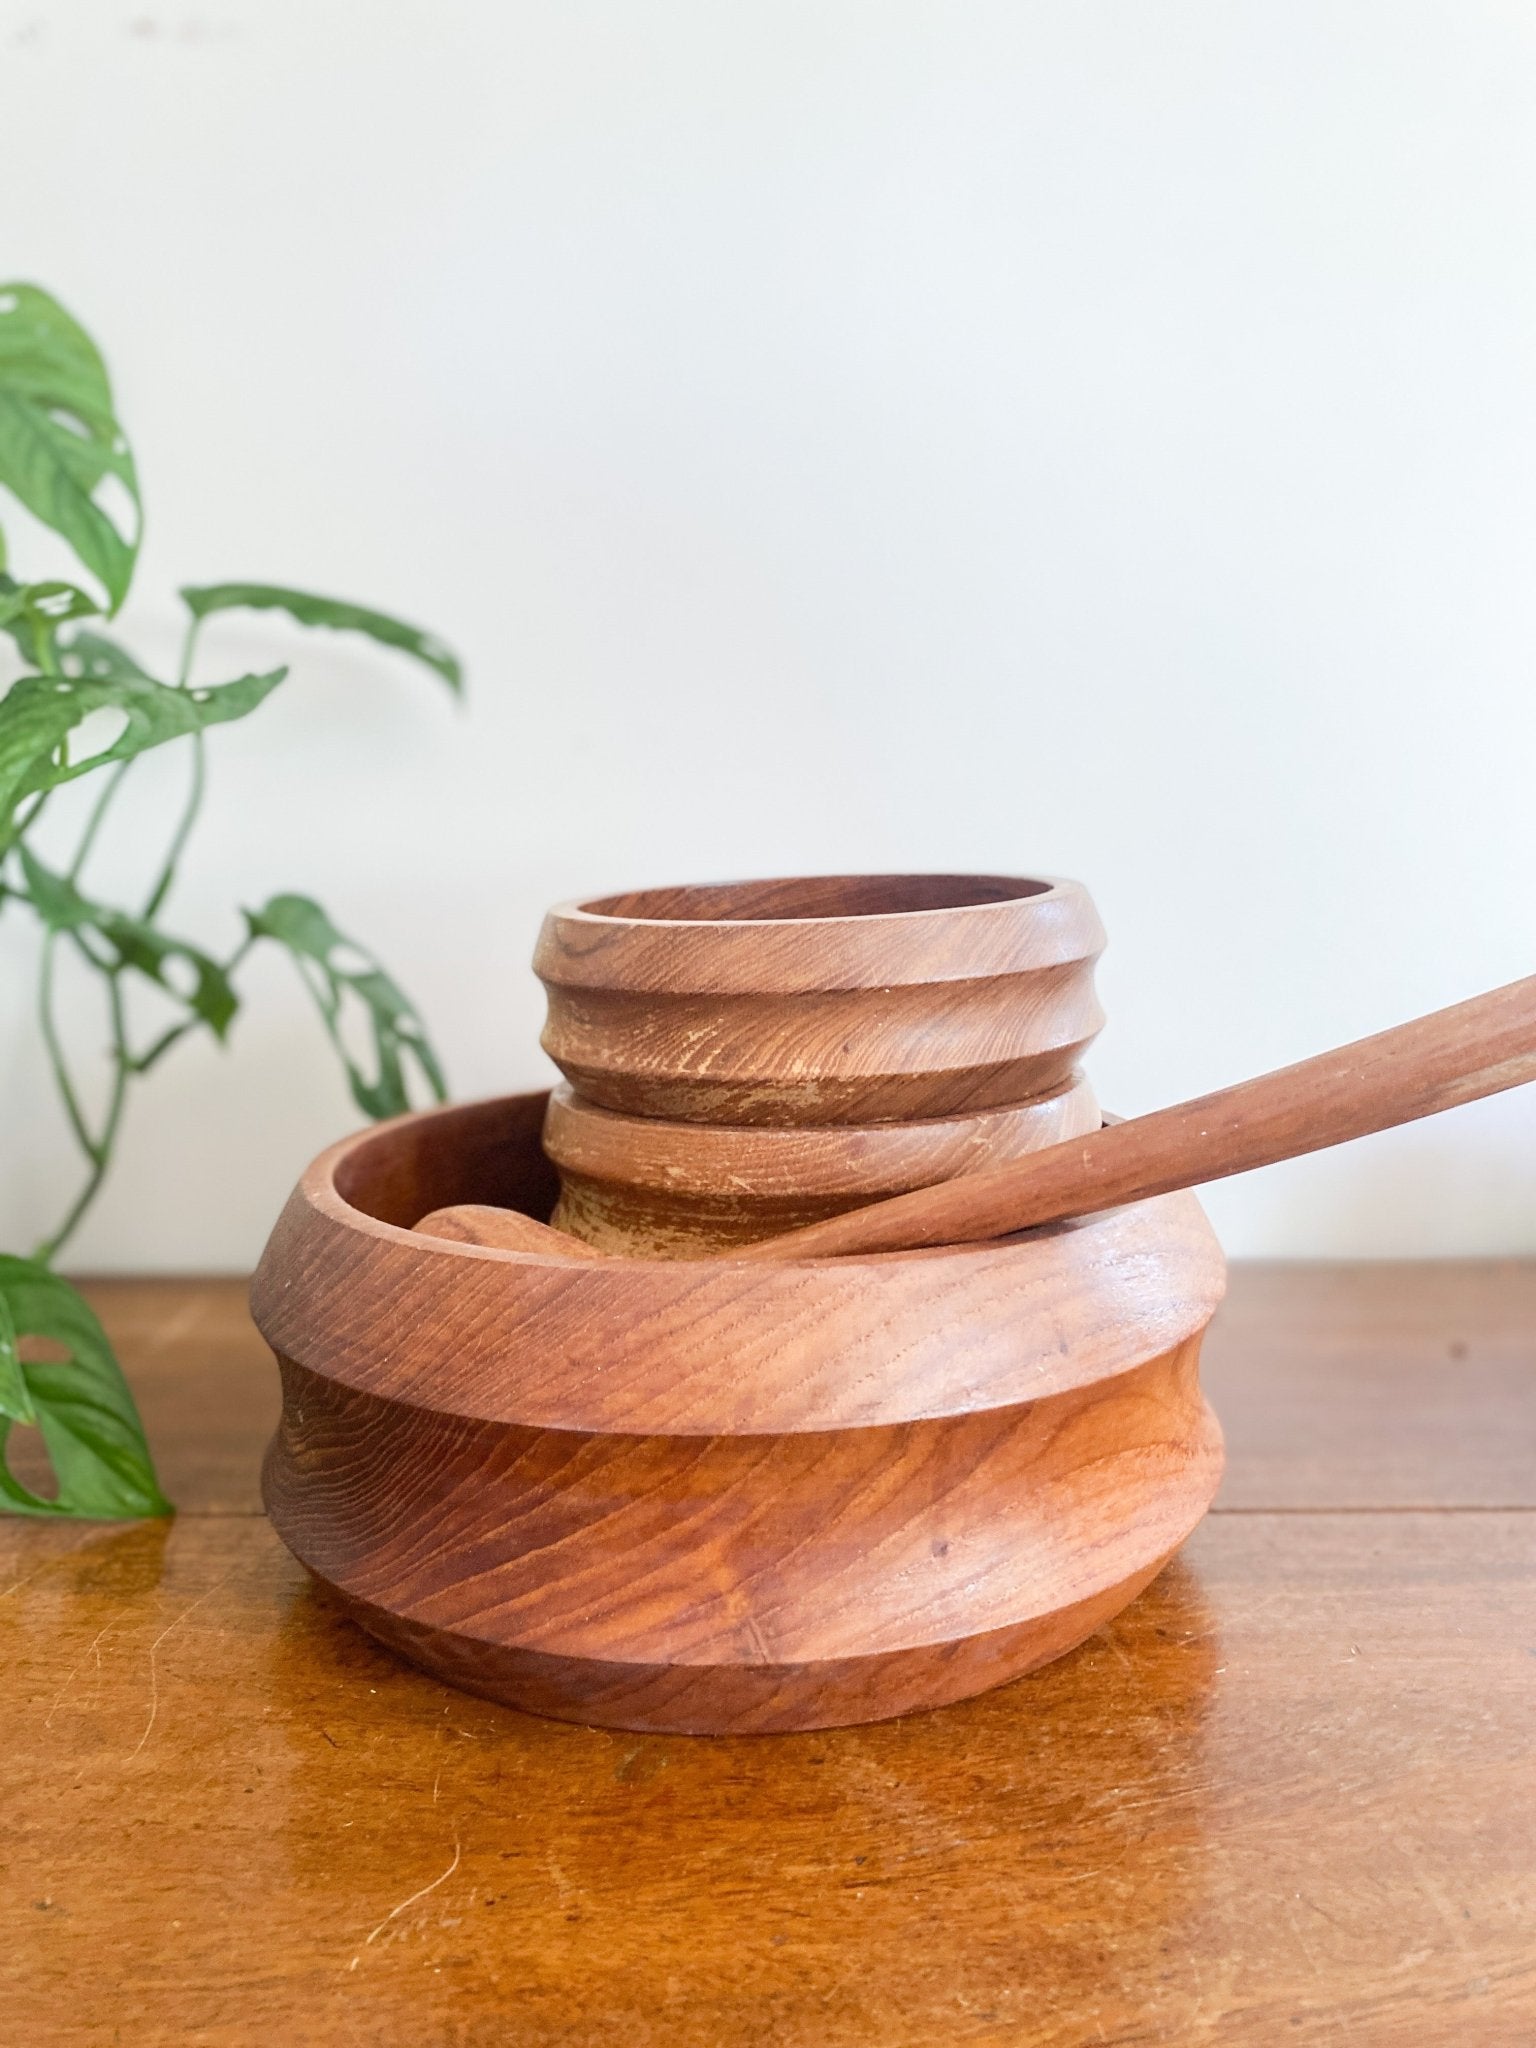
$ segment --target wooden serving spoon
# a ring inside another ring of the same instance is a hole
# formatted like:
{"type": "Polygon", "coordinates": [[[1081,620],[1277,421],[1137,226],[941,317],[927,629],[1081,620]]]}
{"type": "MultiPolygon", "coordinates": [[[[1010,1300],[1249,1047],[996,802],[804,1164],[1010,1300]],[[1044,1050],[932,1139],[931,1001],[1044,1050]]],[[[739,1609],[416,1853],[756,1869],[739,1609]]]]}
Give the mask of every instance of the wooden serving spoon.
{"type": "Polygon", "coordinates": [[[441,1208],[426,1215],[412,1226],[417,1233],[472,1245],[587,1261],[605,1259],[610,1256],[568,1233],[556,1229],[522,1212],[487,1204],[459,1204],[441,1208]]]}
{"type": "MultiPolygon", "coordinates": [[[[1536,1079],[1536,975],[1457,1005],[1255,1079],[1061,1143],[989,1172],[959,1177],[710,1257],[762,1262],[912,1249],[981,1241],[1195,1186],[1390,1128],[1536,1079]]],[[[584,1243],[510,1211],[468,1206],[436,1212],[415,1228],[476,1243],[583,1258],[602,1257],[584,1243]]]]}

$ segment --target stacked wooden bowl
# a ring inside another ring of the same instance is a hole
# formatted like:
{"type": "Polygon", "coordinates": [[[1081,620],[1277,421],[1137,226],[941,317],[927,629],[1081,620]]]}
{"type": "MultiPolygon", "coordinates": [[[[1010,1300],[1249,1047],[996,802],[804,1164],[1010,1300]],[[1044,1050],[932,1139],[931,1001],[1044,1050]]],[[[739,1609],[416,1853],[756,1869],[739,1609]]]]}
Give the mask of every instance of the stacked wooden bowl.
{"type": "Polygon", "coordinates": [[[550,1001],[543,1044],[567,1078],[552,1098],[543,1141],[563,1183],[554,1223],[606,1250],[680,1257],[751,1241],[887,1196],[991,1166],[1098,1126],[1101,1114],[1078,1063],[1103,1022],[1092,979],[1104,933],[1087,894],[1077,883],[966,876],[864,876],[645,891],[557,909],[547,917],[533,961],[550,1001]]]}
{"type": "Polygon", "coordinates": [[[977,1692],[1072,1648],[1149,1581],[1203,1513],[1220,1475],[1220,1436],[1197,1384],[1198,1345],[1223,1287],[1222,1259],[1193,1196],[1167,1196],[1080,1222],[968,1248],[754,1265],[729,1257],[730,1246],[1084,1132],[1100,1120],[1078,1062],[1102,1022],[1091,979],[1103,935],[1086,893],[1075,883],[991,877],[844,877],[646,892],[552,911],[535,957],[550,998],[545,1043],[567,1078],[556,1092],[410,1117],[347,1141],[315,1162],[280,1219],[256,1279],[252,1305],[282,1367],[285,1410],[264,1473],[268,1507],[285,1542],[368,1629],[442,1678],[541,1713],[626,1727],[713,1732],[804,1728],[882,1717],[977,1692]],[[424,1236],[410,1227],[429,1212],[465,1201],[522,1208],[619,1257],[499,1250],[424,1236]]]}

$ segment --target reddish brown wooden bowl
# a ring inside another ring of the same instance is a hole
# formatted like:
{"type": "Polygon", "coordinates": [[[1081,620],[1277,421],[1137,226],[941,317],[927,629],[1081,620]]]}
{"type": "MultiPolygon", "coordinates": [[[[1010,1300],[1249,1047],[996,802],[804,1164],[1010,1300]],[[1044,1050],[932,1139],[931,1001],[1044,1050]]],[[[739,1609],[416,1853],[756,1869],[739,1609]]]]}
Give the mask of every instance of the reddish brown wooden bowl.
{"type": "Polygon", "coordinates": [[[282,1368],[284,1411],[263,1471],[267,1507],[285,1543],[368,1630],[444,1680],[546,1715],[639,1729],[711,1732],[798,1729],[880,1718],[970,1695],[1056,1657],[1082,1640],[1145,1586],[1203,1513],[1221,1471],[1220,1434],[1197,1385],[1198,1345],[1223,1287],[1223,1260],[1194,1198],[1173,1195],[1022,1239],[959,1250],[755,1267],[731,1261],[559,1261],[415,1236],[412,1221],[452,1202],[489,1202],[547,1215],[556,1187],[538,1144],[546,1098],[525,1096],[409,1117],[349,1139],[317,1160],[285,1208],[256,1276],[252,1309],[282,1368]]]}
{"type": "Polygon", "coordinates": [[[543,1045],[579,1094],[591,1103],[627,1114],[729,1125],[861,1124],[942,1117],[1014,1104],[1066,1087],[1103,1020],[1091,978],[1105,936],[1087,892],[1076,882],[1043,878],[901,875],[829,877],[650,890],[561,906],[546,917],[533,962],[550,999],[543,1045]]]}
{"type": "Polygon", "coordinates": [[[1093,1090],[1077,1075],[1061,1092],[1017,1105],[940,1118],[869,1125],[731,1126],[627,1116],[587,1103],[566,1084],[552,1091],[543,1137],[545,1152],[560,1174],[561,1193],[551,1219],[556,1226],[607,1252],[682,1258],[752,1242],[897,1194],[1008,1163],[1025,1154],[1098,1128],[1102,1118],[1093,1090]]]}

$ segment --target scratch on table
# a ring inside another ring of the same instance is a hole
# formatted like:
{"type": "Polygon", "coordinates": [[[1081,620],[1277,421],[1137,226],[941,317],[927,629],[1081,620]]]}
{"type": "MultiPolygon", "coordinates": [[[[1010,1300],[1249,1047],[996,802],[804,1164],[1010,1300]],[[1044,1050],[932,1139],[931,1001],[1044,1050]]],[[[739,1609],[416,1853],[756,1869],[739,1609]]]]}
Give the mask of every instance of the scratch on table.
{"type": "MultiPolygon", "coordinates": [[[[1321,1977],[1323,1973],[1318,1960],[1295,1910],[1295,1900],[1302,1900],[1302,1895],[1298,1890],[1294,1899],[1288,1899],[1285,1904],[1286,1916],[1301,1954],[1314,1977],[1321,1977]]],[[[1311,1900],[1303,1900],[1304,1904],[1311,1906],[1311,1900]]]]}
{"type": "Polygon", "coordinates": [[[43,1723],[45,1729],[50,1727],[57,1709],[71,1686],[77,1673],[88,1658],[94,1654],[98,1675],[101,1668],[99,1644],[116,1624],[111,1621],[101,1629],[88,1647],[74,1662],[53,1701],[43,1723]]]}
{"type": "MultiPolygon", "coordinates": [[[[456,1831],[452,1858],[448,1866],[439,1876],[420,1888],[390,1910],[366,1937],[363,1947],[371,1945],[400,1914],[436,1889],[451,1877],[459,1865],[461,1854],[461,1839],[456,1831]]],[[[356,1970],[361,1959],[361,1951],[349,1963],[349,1970],[356,1970]]]]}
{"type": "MultiPolygon", "coordinates": [[[[1449,1899],[1426,1867],[1427,1860],[1421,1852],[1408,1851],[1404,1854],[1411,1872],[1411,1882],[1433,1908],[1453,1946],[1469,1969],[1476,1970],[1479,1958],[1478,1953],[1468,1941],[1464,1917],[1449,1899]]],[[[1399,1851],[1403,1854],[1403,1845],[1399,1844],[1399,1851]]]]}
{"type": "Polygon", "coordinates": [[[1122,1666],[1128,1669],[1133,1668],[1133,1661],[1121,1644],[1114,1627],[1103,1630],[1101,1639],[1104,1647],[1110,1651],[1122,1666]]]}
{"type": "Polygon", "coordinates": [[[125,1761],[132,1761],[143,1749],[155,1724],[158,1708],[158,1683],[156,1658],[159,1647],[195,1610],[225,1585],[233,1574],[227,1573],[208,1588],[177,1615],[155,1639],[151,1645],[149,1654],[150,1708],[145,1727],[138,1742],[125,1761]]]}
{"type": "Polygon", "coordinates": [[[547,1848],[545,1858],[546,1866],[553,1881],[561,1909],[569,1910],[580,1896],[561,1866],[552,1848],[547,1848]]]}

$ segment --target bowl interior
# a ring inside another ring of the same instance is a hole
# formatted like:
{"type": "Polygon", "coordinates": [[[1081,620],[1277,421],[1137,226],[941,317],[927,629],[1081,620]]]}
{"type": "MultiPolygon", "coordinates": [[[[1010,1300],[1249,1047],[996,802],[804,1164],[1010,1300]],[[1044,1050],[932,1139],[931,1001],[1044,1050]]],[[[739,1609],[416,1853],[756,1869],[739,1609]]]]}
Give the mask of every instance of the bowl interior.
{"type": "Polygon", "coordinates": [[[812,921],[892,916],[960,909],[1025,899],[1050,892],[1049,880],[981,875],[888,874],[789,878],[639,890],[586,901],[578,907],[588,915],[644,922],[719,922],[812,921]]]}
{"type": "Polygon", "coordinates": [[[461,1203],[483,1203],[517,1210],[547,1221],[559,1193],[558,1178],[542,1151],[541,1134],[549,1093],[545,1092],[454,1106],[396,1120],[349,1141],[336,1159],[330,1180],[343,1203],[376,1221],[407,1229],[434,1209],[461,1203]]]}

